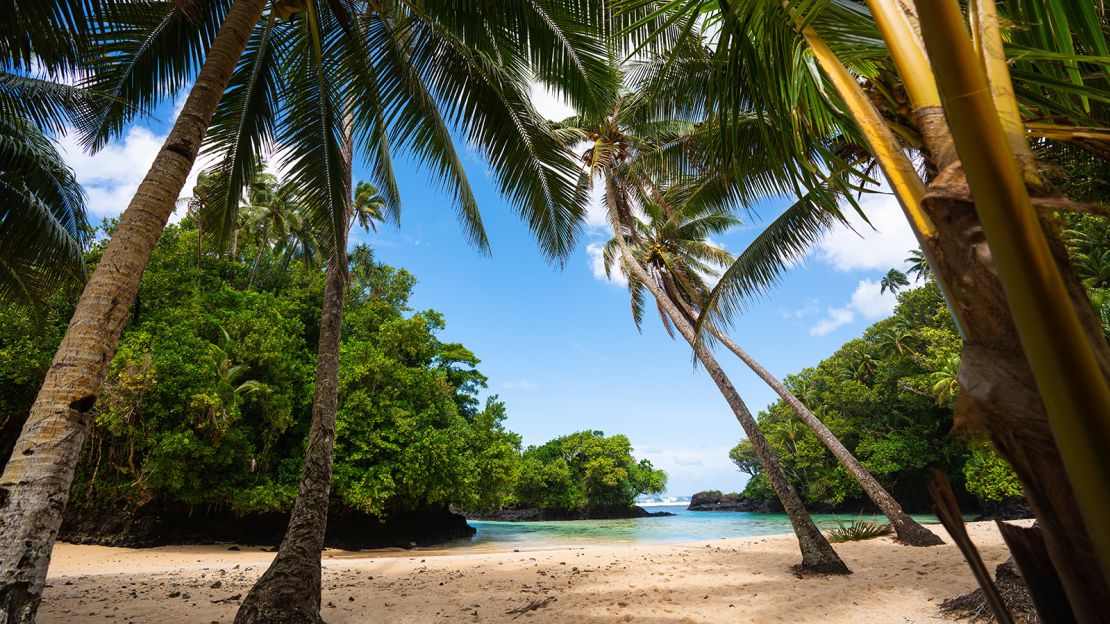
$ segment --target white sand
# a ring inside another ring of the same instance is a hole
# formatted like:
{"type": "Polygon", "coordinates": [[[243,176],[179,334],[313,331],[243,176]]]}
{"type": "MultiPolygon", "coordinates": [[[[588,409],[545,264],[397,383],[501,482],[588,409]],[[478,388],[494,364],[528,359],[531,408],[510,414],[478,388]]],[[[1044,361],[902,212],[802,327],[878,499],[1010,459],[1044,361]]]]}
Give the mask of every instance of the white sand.
{"type": "MultiPolygon", "coordinates": [[[[325,552],[323,614],[329,624],[372,622],[511,622],[515,616],[506,612],[551,595],[556,601],[516,618],[519,622],[588,624],[606,622],[677,624],[728,622],[778,623],[868,623],[945,622],[936,612],[941,600],[971,591],[976,585],[959,552],[939,527],[929,527],[941,533],[948,545],[928,548],[904,547],[886,538],[834,546],[855,574],[844,577],[795,578],[788,570],[801,559],[793,536],[740,538],[671,545],[610,545],[515,552],[415,551],[325,552]]],[[[132,549],[57,544],[39,618],[42,624],[98,622],[231,622],[240,600],[273,556],[257,547],[193,546],[132,549]]],[[[971,523],[968,529],[991,570],[1009,555],[993,523],[971,523]]]]}

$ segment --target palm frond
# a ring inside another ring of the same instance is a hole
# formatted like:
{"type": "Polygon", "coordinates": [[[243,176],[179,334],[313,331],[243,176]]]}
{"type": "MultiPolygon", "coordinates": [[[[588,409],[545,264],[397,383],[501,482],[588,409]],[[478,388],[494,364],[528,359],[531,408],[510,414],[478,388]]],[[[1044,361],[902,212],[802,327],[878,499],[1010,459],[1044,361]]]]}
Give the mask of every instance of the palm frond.
{"type": "Polygon", "coordinates": [[[93,51],[89,66],[90,76],[81,86],[107,95],[112,103],[103,107],[89,125],[89,133],[82,139],[86,147],[95,151],[120,133],[135,114],[150,114],[166,95],[175,93],[189,84],[199,69],[230,4],[230,0],[209,0],[199,23],[194,25],[182,10],[171,2],[157,1],[115,4],[107,14],[102,28],[91,36],[93,51]]]}
{"type": "Polygon", "coordinates": [[[202,214],[205,231],[211,234],[218,249],[224,248],[237,224],[237,213],[244,188],[258,170],[261,158],[272,149],[275,123],[278,113],[281,63],[285,54],[292,25],[275,25],[275,16],[271,13],[264,25],[253,33],[214,115],[202,149],[204,153],[219,158],[210,169],[212,176],[202,214]]]}

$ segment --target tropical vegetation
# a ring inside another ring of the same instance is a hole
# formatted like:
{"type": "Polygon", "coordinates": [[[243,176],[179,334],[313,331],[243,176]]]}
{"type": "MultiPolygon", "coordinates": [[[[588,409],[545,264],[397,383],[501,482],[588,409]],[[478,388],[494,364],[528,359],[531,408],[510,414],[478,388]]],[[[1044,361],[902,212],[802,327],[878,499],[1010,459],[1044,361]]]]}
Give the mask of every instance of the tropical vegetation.
{"type": "MultiPolygon", "coordinates": [[[[1104,12],[1095,3],[1060,0],[865,0],[539,0],[531,2],[252,0],[117,2],[106,0],[19,0],[7,3],[0,43],[0,295],[12,312],[5,318],[7,363],[3,442],[13,444],[0,480],[0,621],[33,622],[66,501],[76,483],[90,498],[163,488],[186,500],[211,496],[243,509],[296,503],[279,562],[294,573],[267,573],[236,621],[319,621],[322,523],[333,486],[348,503],[376,513],[389,493],[448,502],[435,488],[415,491],[377,467],[390,461],[343,438],[370,434],[345,425],[343,396],[367,410],[411,382],[441,394],[403,398],[418,416],[414,442],[465,454],[466,434],[440,439],[436,432],[466,422],[495,454],[476,461],[492,488],[468,493],[472,505],[514,497],[502,407],[472,405],[476,362],[463,348],[435,348],[436,314],[409,314],[403,302],[369,319],[357,272],[379,273],[366,249],[347,254],[347,229],[400,209],[392,155],[402,151],[443,182],[473,243],[487,246],[475,198],[454,143],[457,136],[482,155],[502,195],[527,223],[546,257],[565,260],[585,219],[588,186],[600,183],[614,239],[608,256],[629,279],[637,323],[650,292],[666,326],[682,335],[730,405],[751,443],[735,456],[788,510],[808,568],[847,571],[805,512],[802,498],[843,499],[855,491],[842,469],[874,500],[887,492],[870,474],[896,489],[927,465],[940,466],[984,499],[1023,494],[1039,519],[1017,561],[1043,553],[1051,563],[1022,570],[1034,586],[1060,588],[1077,620],[1096,620],[1110,597],[1110,488],[1110,286],[1101,170],[1109,156],[1110,49],[1104,12]],[[887,272],[880,290],[900,294],[900,311],[821,364],[790,379],[758,423],[710,351],[718,341],[749,362],[721,331],[846,214],[881,171],[920,244],[910,274],[887,272]],[[81,192],[53,141],[67,131],[94,152],[182,89],[189,93],[128,208],[94,245],[81,192]],[[665,226],[678,206],[719,209],[723,227],[734,212],[783,195],[794,202],[730,263],[696,236],[681,254],[640,229],[650,218],[665,226]],[[376,387],[377,367],[358,365],[385,355],[395,320],[423,358],[405,363],[424,373],[376,387]],[[561,124],[544,124],[528,100],[535,81],[573,103],[579,115],[561,124]],[[163,231],[201,151],[215,160],[188,206],[192,222],[163,231]],[[276,157],[293,186],[281,187],[260,177],[261,160],[276,157]],[[224,487],[200,488],[187,458],[231,480],[224,487]],[[159,271],[158,262],[185,264],[188,238],[189,279],[159,271]],[[354,163],[364,164],[374,190],[353,186],[354,163]],[[309,405],[313,417],[307,431],[292,424],[309,405]],[[950,424],[971,446],[941,438],[950,424]],[[726,266],[714,285],[697,273],[726,266]],[[840,461],[831,463],[809,432],[840,461]],[[279,349],[298,356],[276,363],[279,349]]],[[[566,493],[559,504],[584,504],[658,484],[650,472],[619,463],[593,494],[566,493]]],[[[559,464],[546,446],[532,451],[531,476],[559,464]]]]}

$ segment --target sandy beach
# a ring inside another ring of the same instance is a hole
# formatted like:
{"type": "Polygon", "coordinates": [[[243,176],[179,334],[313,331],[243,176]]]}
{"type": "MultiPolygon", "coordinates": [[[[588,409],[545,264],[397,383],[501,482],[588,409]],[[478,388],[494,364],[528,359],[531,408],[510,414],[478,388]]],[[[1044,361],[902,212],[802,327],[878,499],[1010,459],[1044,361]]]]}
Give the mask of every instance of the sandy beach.
{"type": "MultiPolygon", "coordinates": [[[[974,580],[953,544],[930,548],[906,548],[887,538],[835,545],[854,575],[797,579],[788,570],[800,558],[792,536],[769,536],[683,544],[615,545],[476,553],[459,550],[325,552],[323,615],[332,624],[387,620],[391,622],[576,622],[708,623],[713,622],[944,622],[935,608],[943,599],[972,590],[974,580]],[[552,597],[542,608],[519,615],[509,611],[552,597]]],[[[240,600],[273,555],[258,547],[225,545],[124,549],[58,543],[38,620],[43,623],[122,622],[231,622],[240,600]]],[[[1008,555],[993,522],[970,523],[969,530],[991,569],[1008,555]]]]}

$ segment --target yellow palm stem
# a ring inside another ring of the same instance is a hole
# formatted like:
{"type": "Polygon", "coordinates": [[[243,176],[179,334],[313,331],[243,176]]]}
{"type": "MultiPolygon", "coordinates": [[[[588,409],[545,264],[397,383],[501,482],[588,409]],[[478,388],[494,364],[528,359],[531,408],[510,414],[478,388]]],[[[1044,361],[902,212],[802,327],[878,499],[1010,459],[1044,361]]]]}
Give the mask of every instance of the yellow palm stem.
{"type": "Polygon", "coordinates": [[[1104,572],[1110,573],[1110,490],[1106,481],[1110,471],[1110,390],[1095,357],[1093,347],[1072,304],[1010,148],[987,81],[968,36],[958,4],[955,0],[919,0],[917,6],[928,52],[935,69],[945,111],[1009,304],[1069,478],[1104,572]]]}
{"type": "Polygon", "coordinates": [[[940,105],[940,97],[926,53],[907,15],[894,0],[867,0],[867,4],[886,43],[897,70],[902,80],[914,109],[940,105]]]}
{"type": "MultiPolygon", "coordinates": [[[[1004,50],[995,0],[970,0],[968,10],[974,47],[985,71],[995,108],[1011,151],[1018,160],[1026,176],[1035,176],[1032,153],[1027,142],[1025,130],[1018,106],[1004,50]]],[[[1040,184],[1035,178],[1029,181],[1040,184]]]]}
{"type": "Polygon", "coordinates": [[[916,232],[927,238],[935,236],[935,228],[930,218],[920,209],[925,187],[912,163],[903,151],[899,142],[853,76],[812,28],[803,25],[801,33],[828,77],[838,92],[863,135],[872,153],[878,161],[916,232]]]}

